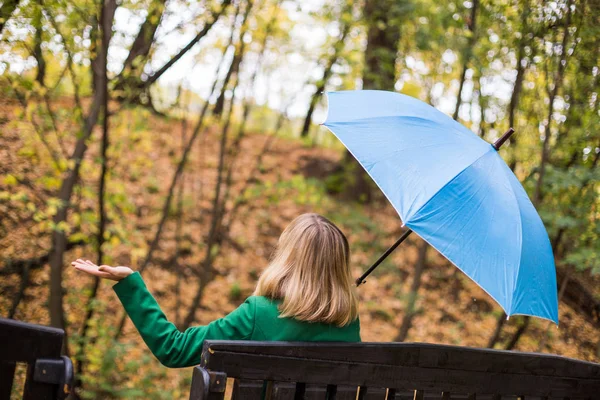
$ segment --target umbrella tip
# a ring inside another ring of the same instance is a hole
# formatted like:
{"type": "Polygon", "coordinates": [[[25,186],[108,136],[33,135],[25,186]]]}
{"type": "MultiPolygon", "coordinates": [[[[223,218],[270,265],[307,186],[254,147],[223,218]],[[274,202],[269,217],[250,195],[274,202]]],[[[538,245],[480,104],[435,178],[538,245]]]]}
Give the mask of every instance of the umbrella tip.
{"type": "Polygon", "coordinates": [[[511,126],[501,137],[497,140],[493,144],[494,149],[498,151],[501,146],[506,142],[515,131],[511,126]]]}

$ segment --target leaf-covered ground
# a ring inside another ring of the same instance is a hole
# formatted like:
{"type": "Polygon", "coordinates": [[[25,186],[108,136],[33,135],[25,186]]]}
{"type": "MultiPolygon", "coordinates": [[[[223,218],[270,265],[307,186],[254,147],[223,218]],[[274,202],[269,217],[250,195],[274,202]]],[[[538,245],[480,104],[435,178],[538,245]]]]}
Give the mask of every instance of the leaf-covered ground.
{"type": "MultiPolygon", "coordinates": [[[[402,232],[398,215],[382,198],[365,205],[349,201],[327,192],[325,181],[343,155],[339,148],[315,147],[291,138],[277,137],[259,166],[256,159],[271,133],[252,133],[245,138],[235,163],[228,207],[243,201],[215,261],[216,277],[207,284],[200,307],[195,314],[197,324],[205,324],[231,311],[252,293],[257,277],[263,269],[282,229],[297,215],[311,211],[324,214],[342,228],[352,245],[352,270],[356,277],[402,232]]],[[[139,267],[155,231],[166,194],[180,154],[184,124],[179,120],[154,116],[144,109],[126,109],[112,117],[107,191],[108,231],[104,248],[108,263],[139,267]]],[[[60,183],[49,154],[19,106],[5,101],[0,106],[0,210],[2,217],[0,244],[3,269],[10,259],[27,259],[49,252],[49,219],[56,205],[47,199],[60,183]]],[[[181,216],[177,215],[177,195],[154,262],[144,273],[144,279],[170,319],[180,322],[185,316],[199,284],[195,274],[207,250],[204,245],[210,221],[215,182],[220,128],[213,121],[209,130],[195,143],[185,172],[181,216]],[[177,222],[180,216],[183,224],[179,235],[177,222]],[[178,247],[180,258],[173,260],[178,247]]],[[[85,353],[87,361],[84,396],[92,398],[186,398],[192,370],[168,370],[153,359],[129,321],[118,345],[110,339],[123,310],[107,282],[103,282],[96,303],[97,316],[92,322],[92,340],[85,353]]],[[[491,298],[430,248],[417,304],[418,311],[408,336],[413,341],[485,347],[502,310],[491,298]]],[[[91,139],[69,222],[72,237],[88,242],[68,252],[64,271],[65,309],[69,329],[71,351],[74,355],[92,279],[72,271],[67,262],[80,256],[95,260],[95,236],[97,219],[97,183],[100,170],[98,156],[100,130],[91,139]]],[[[408,297],[418,240],[414,238],[395,252],[359,290],[362,340],[366,341],[391,341],[397,335],[408,297]]],[[[516,347],[523,351],[536,351],[544,335],[549,335],[543,351],[598,362],[598,330],[573,310],[561,304],[559,328],[537,319],[516,347]]],[[[48,325],[47,307],[49,268],[32,269],[30,282],[14,315],[16,319],[48,325]]],[[[21,278],[19,274],[2,275],[0,286],[0,315],[7,316],[19,292],[21,278]]],[[[63,106],[57,111],[60,135],[67,150],[74,142],[68,107],[63,106]]],[[[510,322],[505,329],[500,346],[517,328],[510,322]]],[[[56,135],[50,131],[45,138],[55,148],[60,148],[56,135]]],[[[599,280],[580,275],[593,289],[599,280]]],[[[194,122],[190,121],[185,131],[188,137],[194,122]]]]}

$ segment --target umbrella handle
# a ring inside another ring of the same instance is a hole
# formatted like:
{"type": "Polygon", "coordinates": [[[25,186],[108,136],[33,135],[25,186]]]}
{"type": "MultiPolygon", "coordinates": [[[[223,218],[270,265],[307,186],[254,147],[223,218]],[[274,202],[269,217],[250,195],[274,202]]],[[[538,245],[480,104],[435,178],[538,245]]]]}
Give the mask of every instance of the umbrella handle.
{"type": "Polygon", "coordinates": [[[377,261],[362,275],[355,281],[357,287],[365,282],[365,278],[387,258],[402,242],[406,240],[413,231],[410,229],[408,229],[391,247],[387,249],[385,253],[381,255],[377,261]]]}

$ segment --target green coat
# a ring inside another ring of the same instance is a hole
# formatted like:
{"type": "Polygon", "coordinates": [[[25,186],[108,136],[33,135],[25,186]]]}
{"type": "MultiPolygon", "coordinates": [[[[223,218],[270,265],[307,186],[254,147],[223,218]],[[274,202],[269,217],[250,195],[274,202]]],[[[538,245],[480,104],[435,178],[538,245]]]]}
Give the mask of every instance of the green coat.
{"type": "Polygon", "coordinates": [[[151,351],[163,365],[174,368],[193,366],[200,363],[203,344],[204,340],[243,340],[266,341],[319,341],[342,342],[360,342],[360,327],[358,319],[344,327],[320,323],[310,323],[288,318],[279,318],[278,302],[262,296],[251,296],[235,310],[223,318],[214,321],[205,326],[192,327],[182,332],[169,322],[156,301],[147,288],[140,274],[136,272],[116,284],[113,288],[143,339],[151,351]]]}

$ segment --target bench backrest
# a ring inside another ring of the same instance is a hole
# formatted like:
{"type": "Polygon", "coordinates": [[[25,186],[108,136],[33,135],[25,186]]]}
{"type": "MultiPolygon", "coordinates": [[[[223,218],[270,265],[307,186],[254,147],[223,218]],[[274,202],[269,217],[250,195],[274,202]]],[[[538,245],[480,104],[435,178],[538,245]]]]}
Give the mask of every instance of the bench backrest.
{"type": "Polygon", "coordinates": [[[231,341],[207,341],[204,345],[201,366],[195,367],[190,400],[223,399],[228,378],[234,378],[233,398],[246,400],[261,399],[416,399],[486,399],[495,400],[512,399],[585,400],[600,399],[600,365],[559,356],[417,343],[298,343],[231,341]]]}
{"type": "Polygon", "coordinates": [[[23,400],[50,400],[66,398],[71,389],[73,380],[73,368],[70,359],[61,355],[64,331],[59,329],[0,318],[0,399],[10,399],[16,365],[16,363],[27,363],[27,374],[23,394],[23,400]]]}

